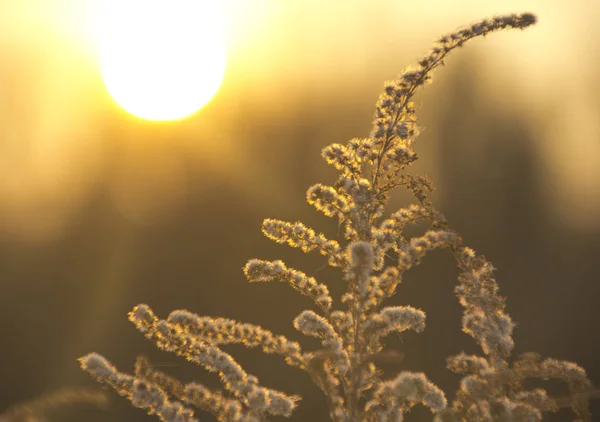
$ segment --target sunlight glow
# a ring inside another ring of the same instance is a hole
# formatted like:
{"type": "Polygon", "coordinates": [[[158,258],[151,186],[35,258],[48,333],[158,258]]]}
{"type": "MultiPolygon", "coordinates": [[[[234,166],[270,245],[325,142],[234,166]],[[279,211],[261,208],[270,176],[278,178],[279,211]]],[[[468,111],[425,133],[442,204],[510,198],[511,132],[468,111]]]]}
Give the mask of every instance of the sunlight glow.
{"type": "Polygon", "coordinates": [[[216,94],[224,77],[226,57],[225,26],[224,18],[216,0],[111,0],[106,3],[96,27],[98,48],[104,81],[108,92],[121,107],[130,113],[147,120],[174,120],[186,117],[196,112],[216,94]]]}

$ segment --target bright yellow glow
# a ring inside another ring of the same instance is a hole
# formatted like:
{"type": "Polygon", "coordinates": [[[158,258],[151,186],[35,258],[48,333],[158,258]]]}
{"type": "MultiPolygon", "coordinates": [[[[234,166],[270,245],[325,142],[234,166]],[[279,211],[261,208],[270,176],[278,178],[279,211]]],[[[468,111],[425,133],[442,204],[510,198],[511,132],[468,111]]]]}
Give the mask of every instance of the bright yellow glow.
{"type": "Polygon", "coordinates": [[[96,25],[97,39],[104,82],[109,93],[120,106],[130,113],[147,120],[175,120],[191,115],[208,102],[218,90],[224,76],[226,51],[224,18],[216,0],[112,0],[107,2],[96,25]]]}

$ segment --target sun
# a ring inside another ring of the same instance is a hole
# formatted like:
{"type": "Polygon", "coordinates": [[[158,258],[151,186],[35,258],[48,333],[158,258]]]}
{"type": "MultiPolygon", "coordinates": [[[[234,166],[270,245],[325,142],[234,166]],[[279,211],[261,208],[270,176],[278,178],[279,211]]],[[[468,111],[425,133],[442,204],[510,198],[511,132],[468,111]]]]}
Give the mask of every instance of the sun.
{"type": "Polygon", "coordinates": [[[127,112],[147,120],[177,120],[195,113],[215,95],[221,84],[225,73],[226,55],[225,25],[222,11],[219,7],[219,0],[107,0],[96,23],[98,50],[104,83],[111,97],[127,112]]]}

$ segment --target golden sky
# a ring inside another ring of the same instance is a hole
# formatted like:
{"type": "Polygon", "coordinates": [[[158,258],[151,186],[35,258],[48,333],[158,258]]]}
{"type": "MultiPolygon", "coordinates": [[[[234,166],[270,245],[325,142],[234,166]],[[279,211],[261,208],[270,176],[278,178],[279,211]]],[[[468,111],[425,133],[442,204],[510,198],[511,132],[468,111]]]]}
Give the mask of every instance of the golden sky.
{"type": "MultiPolygon", "coordinates": [[[[439,35],[488,15],[529,11],[538,14],[539,24],[523,33],[494,34],[467,47],[486,56],[480,66],[490,74],[486,87],[495,102],[528,113],[539,136],[536,140],[555,190],[548,199],[560,215],[569,216],[574,223],[600,224],[595,216],[600,212],[600,166],[599,79],[600,2],[588,0],[418,1],[227,0],[226,5],[228,62],[222,90],[205,109],[183,122],[164,125],[139,122],[120,111],[103,88],[95,43],[95,21],[101,0],[3,0],[0,4],[0,219],[9,232],[36,240],[60,231],[91,194],[93,187],[109,173],[116,207],[133,219],[151,209],[166,213],[185,195],[185,178],[177,154],[192,154],[218,177],[236,177],[231,168],[252,170],[252,158],[240,152],[235,131],[227,126],[248,106],[272,110],[275,116],[306,87],[322,87],[327,94],[336,90],[377,93],[383,82],[424,54],[439,35]],[[114,165],[115,144],[122,156],[114,165]],[[157,189],[169,199],[155,199],[157,189]],[[226,156],[229,168],[220,164],[226,156]],[[212,139],[201,144],[193,139],[212,139]]],[[[285,188],[255,172],[253,184],[270,183],[272,188],[285,188]]]]}

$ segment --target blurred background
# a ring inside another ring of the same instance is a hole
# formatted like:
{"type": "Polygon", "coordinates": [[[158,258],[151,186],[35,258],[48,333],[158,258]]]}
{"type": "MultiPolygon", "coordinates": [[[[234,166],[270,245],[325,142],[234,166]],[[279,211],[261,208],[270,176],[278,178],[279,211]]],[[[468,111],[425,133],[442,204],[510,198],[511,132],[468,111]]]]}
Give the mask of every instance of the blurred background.
{"type": "MultiPolygon", "coordinates": [[[[249,285],[240,270],[249,258],[280,259],[328,284],[335,296],[344,290],[339,272],[323,267],[324,259],[269,242],[259,231],[264,217],[303,222],[335,239],[338,225],[304,203],[306,189],[316,182],[333,183],[337,175],[319,156],[324,145],[369,135],[375,102],[384,83],[425,54],[440,35],[489,15],[529,11],[538,14],[539,24],[523,32],[508,31],[472,41],[454,53],[415,99],[422,132],[415,147],[421,158],[412,172],[428,175],[437,186],[433,201],[468,244],[495,264],[502,294],[508,298],[508,312],[517,323],[515,354],[529,351],[582,364],[595,384],[600,384],[600,311],[600,119],[600,5],[593,1],[526,0],[484,1],[467,0],[412,2],[391,1],[225,0],[227,62],[223,84],[212,100],[193,116],[173,122],[152,122],[132,116],[119,107],[105,90],[93,34],[93,19],[102,0],[3,0],[0,4],[0,398],[0,412],[14,404],[62,388],[96,386],[80,368],[76,358],[98,351],[123,371],[130,372],[136,355],[144,354],[172,375],[217,387],[219,379],[173,355],[157,351],[127,320],[127,314],[137,303],[147,303],[164,319],[172,309],[182,309],[254,323],[314,347],[292,328],[292,319],[312,303],[283,284],[249,285]]],[[[460,331],[461,309],[452,292],[458,274],[448,251],[435,251],[407,275],[391,304],[421,307],[429,317],[425,333],[389,337],[388,343],[407,354],[401,367],[389,367],[389,377],[400,369],[423,371],[452,398],[459,378],[445,369],[445,357],[459,352],[480,353],[473,340],[460,331]]],[[[292,420],[327,421],[324,398],[306,375],[261,352],[233,346],[227,350],[264,385],[304,397],[292,420]]],[[[51,421],[140,421],[153,419],[111,393],[109,406],[103,410],[86,407],[53,415],[51,421]]],[[[400,191],[390,205],[390,211],[409,204],[407,195],[400,191]]],[[[418,408],[406,420],[429,420],[428,411],[418,408]]],[[[566,411],[549,420],[570,420],[566,411]]],[[[592,409],[600,419],[599,402],[592,409]]],[[[203,421],[215,418],[199,413],[203,421]]]]}

